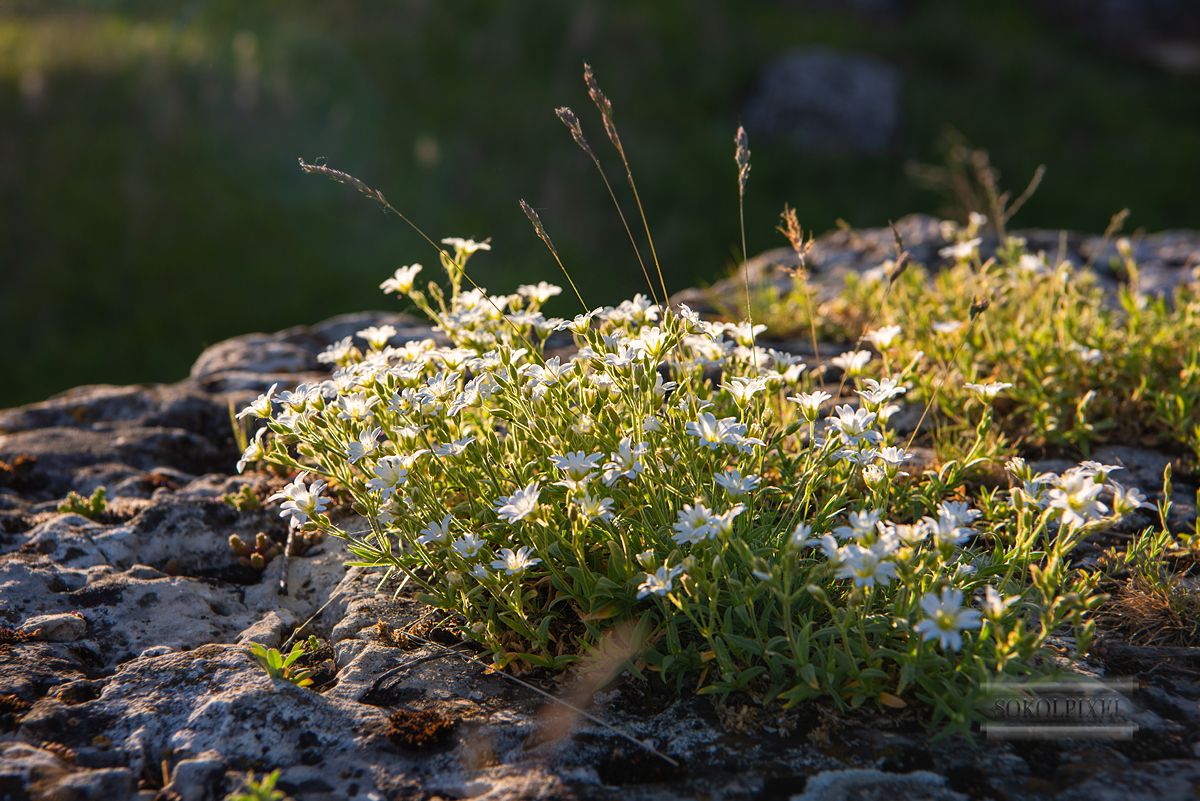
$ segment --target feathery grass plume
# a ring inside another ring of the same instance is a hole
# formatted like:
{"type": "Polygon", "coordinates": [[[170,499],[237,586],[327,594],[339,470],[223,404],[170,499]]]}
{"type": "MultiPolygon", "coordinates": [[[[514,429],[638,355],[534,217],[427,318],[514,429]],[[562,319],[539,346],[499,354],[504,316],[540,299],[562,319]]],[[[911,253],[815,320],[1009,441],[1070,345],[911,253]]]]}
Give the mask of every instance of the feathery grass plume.
{"type": "Polygon", "coordinates": [[[895,283],[904,273],[907,269],[911,261],[911,255],[904,245],[902,236],[893,221],[889,221],[889,227],[893,236],[895,246],[897,255],[890,270],[887,271],[886,277],[890,285],[895,283]]]}
{"type": "Polygon", "coordinates": [[[751,348],[755,363],[757,367],[757,352],[749,282],[748,259],[744,220],[744,198],[751,167],[747,135],[744,127],[739,125],[735,137],[735,162],[738,168],[739,225],[742,249],[742,268],[747,320],[750,332],[751,348]]]}
{"type": "Polygon", "coordinates": [[[632,247],[647,284],[651,297],[656,303],[660,302],[666,304],[666,298],[659,300],[657,291],[650,276],[635,237],[600,160],[591,147],[583,133],[578,117],[569,107],[564,106],[556,108],[556,114],[560,120],[568,129],[574,141],[591,160],[599,173],[632,247]]]}
{"type": "Polygon", "coordinates": [[[811,344],[816,361],[820,361],[820,354],[817,339],[815,318],[811,295],[811,288],[808,282],[807,256],[815,244],[811,232],[806,239],[794,209],[785,204],[781,217],[782,223],[777,229],[789,242],[799,262],[798,267],[790,272],[804,282],[804,291],[805,309],[809,324],[811,344]]]}
{"type": "Polygon", "coordinates": [[[600,88],[590,65],[585,62],[583,78],[590,97],[600,113],[606,133],[621,159],[648,242],[652,257],[660,283],[663,303],[666,307],[670,294],[667,289],[661,266],[645,212],[633,175],[630,163],[619,136],[615,122],[612,103],[600,88]]]}
{"type": "MultiPolygon", "coordinates": [[[[397,217],[431,246],[438,253],[439,259],[449,272],[449,265],[455,264],[455,258],[448,249],[437,243],[419,226],[390,203],[381,191],[371,187],[361,180],[346,172],[332,168],[323,163],[306,163],[302,157],[297,160],[303,173],[320,175],[342,184],[351,186],[361,194],[377,203],[385,212],[389,212],[397,217]]],[[[480,292],[487,302],[502,319],[508,320],[494,300],[462,269],[457,276],[467,280],[473,288],[480,292]]],[[[430,306],[421,309],[440,325],[443,321],[436,315],[430,306]]],[[[519,336],[527,346],[533,345],[524,334],[518,331],[519,336]]],[[[452,279],[452,289],[457,292],[457,286],[452,279]]],[[[516,331],[516,325],[509,321],[509,325],[516,331]]]]}
{"type": "Polygon", "coordinates": [[[522,198],[519,203],[522,210],[530,221],[536,234],[546,246],[551,253],[570,286],[583,308],[584,312],[588,312],[588,306],[582,297],[578,289],[561,259],[559,254],[535,209],[522,198]]]}

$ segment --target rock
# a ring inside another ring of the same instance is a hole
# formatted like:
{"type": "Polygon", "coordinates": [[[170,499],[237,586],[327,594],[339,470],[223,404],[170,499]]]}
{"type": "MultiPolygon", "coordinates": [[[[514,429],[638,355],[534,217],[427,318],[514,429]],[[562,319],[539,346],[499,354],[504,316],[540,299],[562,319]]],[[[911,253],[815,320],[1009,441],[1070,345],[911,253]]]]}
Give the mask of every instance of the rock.
{"type": "Polygon", "coordinates": [[[822,772],[809,779],[803,794],[792,797],[792,801],[890,801],[897,798],[923,799],[927,801],[966,801],[967,797],[946,787],[946,778],[923,770],[905,774],[888,773],[869,769],[850,770],[822,772]]]}
{"type": "Polygon", "coordinates": [[[181,801],[220,801],[224,796],[220,788],[226,772],[226,765],[217,752],[209,750],[193,758],[181,760],[172,771],[170,783],[164,788],[164,792],[173,794],[181,801]]]}
{"type": "Polygon", "coordinates": [[[84,617],[78,613],[65,613],[59,614],[40,615],[27,619],[21,627],[22,631],[36,633],[37,638],[49,642],[73,642],[82,638],[86,635],[88,626],[84,617]]]}
{"type": "Polygon", "coordinates": [[[900,118],[900,74],[894,67],[868,54],[839,52],[817,46],[792,51],[767,66],[744,110],[745,125],[752,142],[759,136],[785,140],[806,153],[878,153],[887,149],[894,139],[900,118]]]}

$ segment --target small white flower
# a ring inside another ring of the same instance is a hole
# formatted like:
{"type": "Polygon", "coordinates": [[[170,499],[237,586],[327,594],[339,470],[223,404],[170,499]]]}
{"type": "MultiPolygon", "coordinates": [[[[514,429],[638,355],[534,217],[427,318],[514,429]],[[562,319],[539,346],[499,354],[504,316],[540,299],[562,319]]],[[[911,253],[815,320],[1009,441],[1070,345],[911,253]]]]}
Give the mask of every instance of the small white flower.
{"type": "Polygon", "coordinates": [[[644,468],[641,458],[647,450],[647,445],[643,443],[632,443],[630,437],[623,437],[618,445],[618,449],[610,454],[609,460],[604,464],[603,483],[607,486],[612,486],[619,478],[635,479],[643,472],[644,468]]]}
{"type": "Polygon", "coordinates": [[[831,359],[831,363],[844,371],[847,376],[852,377],[860,375],[874,356],[870,351],[860,350],[859,351],[845,352],[831,359]]]}
{"type": "Polygon", "coordinates": [[[465,558],[473,558],[485,547],[486,542],[478,537],[474,532],[470,532],[453,541],[452,545],[453,549],[460,555],[465,558]]]}
{"type": "Polygon", "coordinates": [[[527,517],[537,509],[540,490],[539,484],[535,481],[511,494],[497,499],[494,503],[497,514],[509,523],[515,523],[527,517]]]}
{"type": "Polygon", "coordinates": [[[955,320],[933,322],[931,326],[936,333],[944,335],[949,335],[955,333],[963,327],[963,322],[955,320]]]}
{"type": "Polygon", "coordinates": [[[731,468],[714,476],[714,481],[728,493],[733,496],[741,496],[753,491],[757,488],[761,480],[758,476],[752,474],[744,476],[736,469],[731,468]]]}
{"type": "Polygon", "coordinates": [[[702,503],[698,501],[694,504],[687,504],[677,513],[677,522],[672,526],[676,534],[672,537],[678,544],[694,544],[708,538],[710,531],[709,524],[713,517],[712,512],[702,503]]]}
{"type": "Polygon", "coordinates": [[[420,263],[397,268],[393,276],[385,280],[380,284],[380,288],[386,294],[408,294],[413,288],[416,276],[422,269],[420,263]]]}
{"type": "Polygon", "coordinates": [[[1049,507],[1056,510],[1064,526],[1071,528],[1081,526],[1100,518],[1107,512],[1107,507],[1098,500],[1104,485],[1095,480],[1095,476],[1086,471],[1072,470],[1060,477],[1055,487],[1049,490],[1049,507]]]}
{"type": "Polygon", "coordinates": [[[907,392],[907,387],[900,385],[896,379],[886,378],[881,381],[866,378],[863,383],[867,390],[857,390],[857,394],[862,398],[865,404],[875,408],[891,399],[907,392]]]}
{"type": "Polygon", "coordinates": [[[764,391],[767,387],[767,381],[764,377],[745,378],[735,377],[721,384],[720,388],[729,392],[735,403],[740,407],[744,406],[758,393],[764,391]]]}
{"type": "Polygon", "coordinates": [[[812,422],[816,420],[819,414],[820,408],[823,403],[831,399],[832,395],[822,390],[817,390],[811,393],[801,393],[795,396],[791,396],[786,399],[799,405],[802,413],[806,420],[812,422]]]}
{"type": "Polygon", "coordinates": [[[322,513],[328,507],[329,501],[321,495],[326,485],[324,481],[316,480],[310,485],[306,484],[308,472],[302,472],[289,484],[271,496],[269,500],[283,500],[280,513],[280,517],[291,517],[290,523],[295,526],[303,526],[315,515],[322,513]]]}
{"type": "Polygon", "coordinates": [[[374,452],[377,446],[377,439],[382,433],[380,428],[364,428],[360,433],[358,439],[347,444],[348,462],[354,464],[374,452]]]}
{"type": "Polygon", "coordinates": [[[646,573],[644,579],[638,588],[637,599],[641,600],[650,595],[665,595],[673,590],[673,581],[685,570],[682,565],[670,568],[664,564],[653,573],[646,573]]]}
{"type": "Polygon", "coordinates": [[[977,238],[972,238],[943,248],[938,251],[939,255],[947,259],[951,259],[957,261],[967,261],[977,256],[981,239],[977,238]]]}
{"type": "Polygon", "coordinates": [[[805,522],[801,522],[796,525],[791,534],[789,540],[793,547],[804,548],[815,547],[820,544],[820,540],[813,537],[813,527],[809,524],[805,522]]]}
{"type": "Polygon", "coordinates": [[[998,620],[1008,608],[1020,600],[1019,595],[1005,598],[991,585],[985,587],[983,598],[981,600],[984,615],[993,620],[998,620]]]}
{"type": "Polygon", "coordinates": [[[902,332],[901,327],[896,325],[888,325],[872,331],[866,335],[866,339],[878,349],[882,351],[888,349],[902,332]]]}
{"type": "Polygon", "coordinates": [[[436,456],[443,457],[452,457],[457,456],[463,453],[469,445],[475,441],[475,436],[467,436],[448,443],[435,446],[432,451],[436,456]]]}
{"type": "Polygon", "coordinates": [[[981,384],[968,382],[963,385],[966,389],[977,393],[982,400],[989,401],[994,400],[1001,392],[1012,387],[1013,384],[1005,382],[990,382],[981,384]]]}
{"type": "Polygon", "coordinates": [[[1110,482],[1113,495],[1113,505],[1115,513],[1122,516],[1129,514],[1140,508],[1152,509],[1156,508],[1152,504],[1148,503],[1146,497],[1139,488],[1131,487],[1126,487],[1115,481],[1110,482]]]}
{"type": "Polygon", "coordinates": [[[515,551],[508,548],[502,548],[498,554],[499,558],[491,562],[491,567],[496,570],[502,570],[508,575],[520,575],[527,569],[540,563],[540,559],[532,556],[532,549],[527,546],[523,546],[515,551]]]}
{"type": "Polygon", "coordinates": [[[579,451],[558,455],[551,456],[550,460],[554,467],[566,474],[569,478],[579,481],[585,478],[598,467],[599,462],[604,458],[604,454],[598,452],[589,454],[579,451]]]}
{"type": "Polygon", "coordinates": [[[685,426],[685,432],[689,435],[698,438],[703,446],[714,450],[723,445],[738,445],[745,431],[745,426],[737,422],[735,418],[729,417],[718,419],[712,414],[708,412],[702,412],[696,421],[688,421],[685,426]]]}
{"type": "Polygon", "coordinates": [[[442,244],[449,245],[455,249],[456,255],[461,261],[462,256],[468,256],[479,251],[491,251],[491,244],[487,241],[481,242],[477,242],[471,239],[467,239],[456,237],[448,237],[441,240],[442,244]]]}
{"type": "Polygon", "coordinates": [[[374,477],[367,482],[368,488],[386,495],[406,482],[408,473],[408,466],[404,457],[393,455],[380,458],[374,468],[374,477]]]}
{"type": "Polygon", "coordinates": [[[887,586],[896,575],[896,564],[885,560],[886,552],[878,543],[869,547],[865,547],[852,543],[839,549],[840,564],[834,574],[840,578],[850,578],[857,587],[871,587],[878,584],[887,586]]]}
{"type": "Polygon", "coordinates": [[[561,294],[562,289],[556,285],[550,284],[545,281],[541,281],[535,285],[522,285],[518,287],[517,293],[531,302],[539,305],[543,304],[552,297],[561,294]]]}
{"type": "Polygon", "coordinates": [[[940,597],[932,593],[925,594],[920,601],[920,606],[926,617],[916,624],[915,629],[921,635],[924,641],[937,640],[942,650],[959,651],[962,646],[962,631],[977,629],[981,622],[981,613],[976,610],[962,608],[962,591],[948,587],[943,589],[940,597]]]}
{"type": "Polygon", "coordinates": [[[873,444],[877,443],[883,438],[879,432],[871,428],[877,417],[876,413],[868,411],[862,408],[855,409],[846,404],[835,408],[835,414],[827,418],[830,424],[830,428],[838,432],[849,445],[856,445],[861,439],[873,444]]]}
{"type": "Polygon", "coordinates": [[[589,521],[599,520],[604,521],[609,521],[614,517],[610,509],[614,502],[612,498],[598,498],[587,492],[585,492],[574,498],[574,502],[579,508],[582,515],[589,521]]]}
{"type": "Polygon", "coordinates": [[[737,344],[746,347],[753,347],[756,336],[768,330],[766,325],[752,325],[748,322],[742,322],[735,324],[726,324],[725,329],[732,337],[737,344]]]}
{"type": "Polygon", "coordinates": [[[450,532],[450,525],[453,519],[452,515],[447,514],[438,522],[432,522],[424,527],[421,532],[421,536],[417,538],[417,543],[423,545],[427,545],[434,542],[444,542],[449,538],[450,532]]]}
{"type": "Polygon", "coordinates": [[[384,325],[382,326],[371,326],[357,332],[357,336],[363,338],[372,349],[381,350],[387,346],[391,338],[395,336],[397,331],[392,325],[384,325]]]}
{"type": "Polygon", "coordinates": [[[237,419],[242,419],[248,416],[252,415],[258,418],[266,418],[271,415],[272,407],[272,400],[278,383],[271,385],[267,392],[258,396],[253,402],[237,414],[237,419]]]}
{"type": "Polygon", "coordinates": [[[267,430],[266,428],[260,428],[249,442],[246,448],[237,463],[237,472],[242,473],[248,464],[261,460],[265,455],[265,448],[263,444],[263,438],[267,430]]]}

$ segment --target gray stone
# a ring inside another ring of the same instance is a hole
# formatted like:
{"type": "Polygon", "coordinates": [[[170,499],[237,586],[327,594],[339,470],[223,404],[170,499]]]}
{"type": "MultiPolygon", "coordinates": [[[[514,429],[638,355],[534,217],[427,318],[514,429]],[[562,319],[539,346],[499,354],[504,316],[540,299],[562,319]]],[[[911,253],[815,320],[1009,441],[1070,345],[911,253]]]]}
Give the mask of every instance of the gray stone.
{"type": "Polygon", "coordinates": [[[40,615],[27,619],[21,627],[24,632],[36,632],[39,639],[49,642],[73,642],[82,638],[86,635],[88,626],[84,617],[77,613],[63,613],[59,614],[40,615]]]}
{"type": "Polygon", "coordinates": [[[803,794],[792,797],[792,801],[888,801],[899,798],[928,801],[965,801],[967,796],[947,788],[945,777],[926,771],[919,771],[905,774],[889,773],[872,769],[857,769],[821,772],[808,780],[803,794]]]}

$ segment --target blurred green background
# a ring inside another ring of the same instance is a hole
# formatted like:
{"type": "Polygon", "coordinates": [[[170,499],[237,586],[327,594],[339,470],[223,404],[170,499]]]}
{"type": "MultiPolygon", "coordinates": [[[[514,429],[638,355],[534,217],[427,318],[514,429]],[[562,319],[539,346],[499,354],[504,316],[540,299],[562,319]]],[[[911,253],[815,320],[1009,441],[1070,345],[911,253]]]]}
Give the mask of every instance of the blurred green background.
{"type": "Polygon", "coordinates": [[[947,198],[913,184],[905,165],[939,160],[938,139],[951,127],[988,152],[1008,183],[1019,189],[1038,163],[1048,164],[1047,180],[1017,221],[1018,225],[1100,230],[1115,210],[1129,205],[1136,228],[1195,227],[1200,219],[1200,89],[1194,76],[1160,70],[1077,29],[1032,2],[963,2],[833,3],[682,0],[650,3],[397,0],[393,2],[185,2],[0,0],[0,316],[9,334],[0,359],[0,406],[31,401],[80,383],[178,380],[204,345],[235,334],[311,322],[345,311],[392,306],[376,285],[400,263],[436,263],[415,235],[349,190],[300,173],[295,159],[322,157],[373,184],[435,236],[493,237],[494,251],[473,261],[477,280],[496,291],[558,273],[516,204],[521,196],[537,207],[590,303],[612,302],[639,289],[641,279],[600,182],[553,115],[555,105],[570,104],[581,114],[594,145],[606,144],[580,82],[580,63],[590,59],[615,108],[673,290],[712,280],[729,270],[739,243],[732,135],[763,68],[789,49],[814,44],[875,54],[901,70],[901,126],[890,149],[874,156],[828,156],[752,136],[753,165],[746,216],[751,251],[778,245],[774,227],[783,203],[795,205],[805,226],[823,231],[840,219],[868,227],[912,211],[939,211],[947,198]]]}

